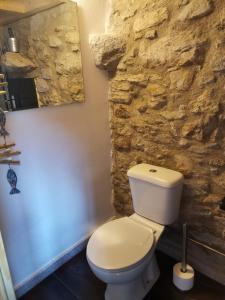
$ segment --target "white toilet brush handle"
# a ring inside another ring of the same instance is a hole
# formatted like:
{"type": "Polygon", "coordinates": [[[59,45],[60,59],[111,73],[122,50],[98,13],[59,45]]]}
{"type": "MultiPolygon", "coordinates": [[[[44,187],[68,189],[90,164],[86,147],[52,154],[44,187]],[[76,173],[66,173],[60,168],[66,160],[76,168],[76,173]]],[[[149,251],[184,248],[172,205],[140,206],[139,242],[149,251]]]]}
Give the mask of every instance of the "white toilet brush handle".
{"type": "Polygon", "coordinates": [[[182,259],[181,266],[181,270],[184,274],[187,270],[187,225],[185,222],[183,225],[183,234],[182,251],[182,259]]]}

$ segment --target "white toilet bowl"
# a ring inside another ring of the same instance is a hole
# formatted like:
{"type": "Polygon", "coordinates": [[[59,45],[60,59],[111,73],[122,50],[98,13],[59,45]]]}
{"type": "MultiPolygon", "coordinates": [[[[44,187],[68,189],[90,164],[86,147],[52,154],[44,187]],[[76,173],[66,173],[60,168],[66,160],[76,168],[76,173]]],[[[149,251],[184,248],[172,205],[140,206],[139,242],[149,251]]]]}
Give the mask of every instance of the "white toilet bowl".
{"type": "Polygon", "coordinates": [[[140,300],[146,295],[159,276],[159,271],[154,254],[157,242],[163,231],[164,227],[135,214],[130,217],[126,217],[109,222],[98,228],[90,239],[87,248],[87,259],[92,270],[96,276],[107,284],[105,296],[105,300],[140,300]]]}
{"type": "Polygon", "coordinates": [[[135,213],[130,217],[126,217],[109,222],[101,226],[94,232],[89,241],[87,247],[87,259],[92,270],[98,278],[107,283],[107,287],[105,295],[105,300],[140,300],[144,298],[159,277],[159,271],[154,252],[159,239],[164,229],[164,225],[171,224],[178,218],[180,202],[183,184],[183,175],[178,172],[160,167],[146,164],[140,164],[130,168],[127,173],[131,190],[133,205],[135,213]]]}

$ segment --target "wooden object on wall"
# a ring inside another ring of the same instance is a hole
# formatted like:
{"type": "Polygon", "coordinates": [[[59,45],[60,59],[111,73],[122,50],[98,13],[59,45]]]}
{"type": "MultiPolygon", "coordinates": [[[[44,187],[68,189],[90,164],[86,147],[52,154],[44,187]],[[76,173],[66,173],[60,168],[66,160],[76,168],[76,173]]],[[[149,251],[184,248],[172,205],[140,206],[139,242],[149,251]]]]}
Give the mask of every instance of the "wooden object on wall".
{"type": "Polygon", "coordinates": [[[15,294],[13,286],[9,269],[5,251],[1,234],[1,231],[0,233],[0,299],[3,300],[16,300],[15,294]]]}
{"type": "Polygon", "coordinates": [[[18,151],[6,150],[8,151],[0,152],[0,159],[8,158],[12,156],[16,156],[22,154],[20,153],[22,152],[18,151]]]}
{"type": "Polygon", "coordinates": [[[0,0],[0,26],[3,25],[9,24],[18,20],[22,18],[27,17],[42,11],[61,4],[66,2],[69,0],[38,0],[40,1],[32,0],[0,0]]]}
{"type": "Polygon", "coordinates": [[[8,149],[15,146],[15,143],[9,143],[11,144],[6,144],[0,145],[0,150],[8,149]]]}
{"type": "MultiPolygon", "coordinates": [[[[12,150],[11,148],[15,146],[15,143],[10,143],[12,144],[6,144],[0,145],[0,164],[13,165],[18,165],[20,164],[20,160],[15,160],[11,158],[14,156],[16,156],[21,154],[21,152],[20,151],[12,150]]],[[[0,299],[1,300],[1,297],[0,299]]]]}
{"type": "Polygon", "coordinates": [[[0,164],[13,165],[19,165],[20,163],[20,161],[18,160],[6,159],[2,159],[4,160],[0,160],[0,164]]]}

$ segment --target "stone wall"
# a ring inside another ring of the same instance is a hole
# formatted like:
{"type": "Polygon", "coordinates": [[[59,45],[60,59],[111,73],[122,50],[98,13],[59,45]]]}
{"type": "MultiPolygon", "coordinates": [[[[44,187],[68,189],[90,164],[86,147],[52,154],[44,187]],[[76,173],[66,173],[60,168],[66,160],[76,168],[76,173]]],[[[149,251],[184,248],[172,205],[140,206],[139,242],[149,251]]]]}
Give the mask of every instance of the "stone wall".
{"type": "Polygon", "coordinates": [[[30,59],[37,68],[34,72],[23,74],[23,77],[34,77],[38,94],[39,106],[56,105],[71,103],[75,101],[80,102],[84,101],[84,92],[81,57],[79,32],[77,10],[77,5],[73,2],[68,2],[35,15],[18,21],[5,27],[5,40],[8,40],[7,27],[12,27],[13,31],[19,42],[20,50],[20,54],[30,59]]]}
{"type": "Polygon", "coordinates": [[[187,221],[190,225],[190,235],[198,241],[220,251],[225,253],[225,212],[219,208],[218,202],[225,196],[225,72],[225,7],[224,0],[211,1],[204,0],[112,0],[107,34],[91,36],[90,43],[94,53],[97,66],[108,71],[110,78],[110,89],[109,93],[110,107],[110,117],[113,151],[112,171],[115,209],[120,213],[130,215],[133,211],[127,175],[127,170],[135,164],[144,162],[170,168],[182,172],[185,178],[180,217],[180,221],[187,221]]]}

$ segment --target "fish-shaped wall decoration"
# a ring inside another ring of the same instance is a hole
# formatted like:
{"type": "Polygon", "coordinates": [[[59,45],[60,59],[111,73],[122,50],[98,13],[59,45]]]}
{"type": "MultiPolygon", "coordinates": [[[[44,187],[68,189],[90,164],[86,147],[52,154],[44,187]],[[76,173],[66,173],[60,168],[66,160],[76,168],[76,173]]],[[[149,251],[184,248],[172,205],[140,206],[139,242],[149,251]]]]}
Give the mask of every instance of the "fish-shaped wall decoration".
{"type": "Polygon", "coordinates": [[[6,118],[5,113],[1,107],[0,110],[0,136],[6,137],[5,136],[9,135],[10,134],[6,131],[5,126],[6,122],[6,118]]]}
{"type": "Polygon", "coordinates": [[[21,193],[19,192],[21,191],[16,188],[17,184],[17,176],[14,170],[10,168],[9,169],[7,173],[7,179],[12,189],[11,188],[10,194],[14,194],[21,193]]]}

